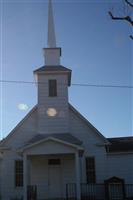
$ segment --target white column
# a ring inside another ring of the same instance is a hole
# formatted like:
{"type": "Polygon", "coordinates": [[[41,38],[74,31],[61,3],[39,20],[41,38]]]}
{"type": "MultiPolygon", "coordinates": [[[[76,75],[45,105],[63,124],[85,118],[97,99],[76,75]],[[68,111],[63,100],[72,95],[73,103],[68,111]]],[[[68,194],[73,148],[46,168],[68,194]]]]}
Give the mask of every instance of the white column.
{"type": "Polygon", "coordinates": [[[28,178],[27,174],[28,176],[27,169],[27,155],[24,155],[23,160],[23,175],[24,179],[23,188],[23,192],[24,200],[27,200],[27,182],[28,178]]]}
{"type": "Polygon", "coordinates": [[[76,152],[75,157],[75,161],[76,175],[76,188],[77,196],[77,200],[80,200],[81,198],[81,192],[80,179],[80,163],[79,154],[80,153],[76,152]]]}
{"type": "Polygon", "coordinates": [[[86,182],[86,170],[85,157],[83,155],[81,159],[82,173],[82,178],[81,182],[84,183],[86,182]]]}
{"type": "Polygon", "coordinates": [[[80,164],[80,183],[84,182],[83,181],[83,173],[82,168],[83,170],[82,164],[83,166],[83,160],[81,156],[79,158],[80,162],[79,160],[80,164]]]}

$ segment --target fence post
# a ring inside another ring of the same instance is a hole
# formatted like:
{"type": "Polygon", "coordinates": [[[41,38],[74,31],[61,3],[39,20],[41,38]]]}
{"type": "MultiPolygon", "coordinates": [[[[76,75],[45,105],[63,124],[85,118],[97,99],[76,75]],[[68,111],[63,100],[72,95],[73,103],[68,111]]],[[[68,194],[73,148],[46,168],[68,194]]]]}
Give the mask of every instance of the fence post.
{"type": "Polygon", "coordinates": [[[77,200],[80,200],[81,198],[81,194],[80,181],[80,163],[79,154],[77,151],[75,154],[75,161],[76,175],[76,192],[77,200]]]}

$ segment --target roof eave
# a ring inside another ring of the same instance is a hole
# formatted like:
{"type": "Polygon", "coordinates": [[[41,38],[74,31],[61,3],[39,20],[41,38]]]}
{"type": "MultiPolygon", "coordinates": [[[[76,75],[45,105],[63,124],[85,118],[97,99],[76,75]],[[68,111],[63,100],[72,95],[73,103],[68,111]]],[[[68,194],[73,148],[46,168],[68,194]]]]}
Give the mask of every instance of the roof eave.
{"type": "Polygon", "coordinates": [[[51,137],[48,137],[39,141],[35,142],[31,144],[28,144],[27,146],[20,148],[19,148],[17,152],[19,153],[23,153],[25,150],[33,147],[40,144],[49,140],[52,140],[60,143],[65,144],[72,147],[77,149],[80,150],[84,150],[84,148],[78,145],[67,142],[56,138],[49,136],[51,137]]]}
{"type": "Polygon", "coordinates": [[[82,114],[77,111],[77,109],[76,109],[69,103],[70,108],[83,120],[86,124],[96,132],[98,136],[99,136],[103,139],[104,143],[104,145],[110,145],[111,144],[99,131],[86,119],[82,114]]]}
{"type": "Polygon", "coordinates": [[[67,70],[69,71],[65,70],[67,71],[55,71],[57,70],[53,71],[55,70],[50,71],[49,69],[49,71],[39,70],[40,69],[33,71],[34,75],[41,74],[47,74],[45,75],[52,74],[68,74],[68,86],[72,85],[71,84],[71,76],[72,70],[67,70]]]}

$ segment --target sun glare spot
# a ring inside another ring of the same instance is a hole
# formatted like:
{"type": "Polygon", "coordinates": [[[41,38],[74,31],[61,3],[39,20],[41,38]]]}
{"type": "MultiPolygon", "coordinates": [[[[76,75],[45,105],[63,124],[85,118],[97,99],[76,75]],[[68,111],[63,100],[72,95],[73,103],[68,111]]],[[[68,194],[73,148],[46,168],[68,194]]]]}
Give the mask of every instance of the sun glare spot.
{"type": "Polygon", "coordinates": [[[48,108],[47,112],[48,116],[53,117],[57,115],[57,112],[55,108],[48,108]]]}
{"type": "Polygon", "coordinates": [[[28,105],[23,103],[21,103],[17,105],[18,109],[24,111],[26,111],[28,109],[28,105]]]}

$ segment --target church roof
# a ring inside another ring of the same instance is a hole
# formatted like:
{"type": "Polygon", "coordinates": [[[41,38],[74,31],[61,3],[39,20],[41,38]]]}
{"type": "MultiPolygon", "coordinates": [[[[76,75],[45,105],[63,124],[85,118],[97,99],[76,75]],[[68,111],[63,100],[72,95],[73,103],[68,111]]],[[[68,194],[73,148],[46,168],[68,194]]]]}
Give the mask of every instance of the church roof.
{"type": "Polygon", "coordinates": [[[34,137],[30,140],[28,142],[26,145],[32,144],[37,142],[41,142],[39,141],[46,139],[50,137],[61,140],[65,142],[70,143],[76,145],[81,145],[82,143],[80,140],[73,136],[69,133],[62,133],[58,134],[54,133],[55,134],[39,134],[34,137]]]}
{"type": "Polygon", "coordinates": [[[51,65],[46,65],[44,66],[43,66],[39,68],[36,70],[34,70],[34,73],[39,72],[46,72],[53,71],[56,72],[54,71],[65,72],[70,72],[73,70],[69,70],[71,69],[65,67],[61,65],[57,65],[49,66],[51,65]]]}
{"type": "Polygon", "coordinates": [[[51,65],[46,65],[44,66],[43,66],[35,70],[34,69],[34,74],[39,73],[47,73],[51,72],[54,73],[52,72],[57,73],[59,72],[60,73],[68,73],[68,84],[70,87],[71,81],[71,74],[72,70],[70,70],[70,69],[65,67],[61,65],[57,65],[49,66],[51,65]]]}
{"type": "Polygon", "coordinates": [[[109,145],[108,150],[110,153],[121,152],[129,152],[133,151],[133,136],[129,136],[131,137],[121,137],[111,138],[107,138],[111,145],[109,145]]]}

